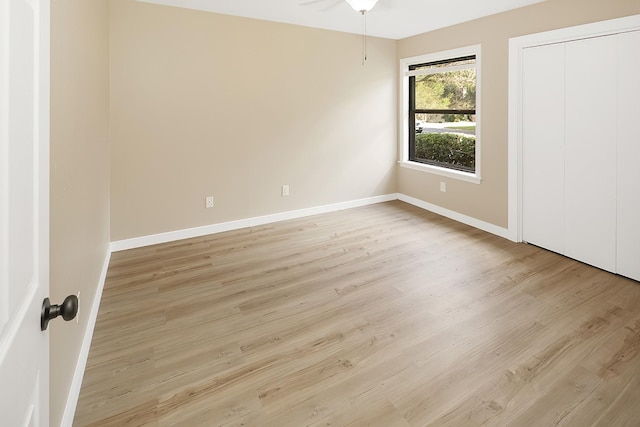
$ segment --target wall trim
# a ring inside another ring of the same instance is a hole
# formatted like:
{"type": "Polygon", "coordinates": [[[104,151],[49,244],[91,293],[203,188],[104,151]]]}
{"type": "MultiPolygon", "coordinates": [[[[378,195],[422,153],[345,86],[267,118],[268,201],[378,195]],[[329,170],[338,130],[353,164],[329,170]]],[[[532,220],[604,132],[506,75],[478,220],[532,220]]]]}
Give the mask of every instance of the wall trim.
{"type": "Polygon", "coordinates": [[[190,238],[230,231],[248,227],[257,226],[287,220],[300,218],[313,215],[326,213],[390,201],[398,199],[396,192],[391,194],[383,195],[309,208],[232,221],[192,228],[115,241],[111,242],[111,248],[112,252],[120,251],[190,238]]]}
{"type": "Polygon", "coordinates": [[[395,200],[399,200],[446,217],[507,239],[516,241],[510,230],[460,213],[401,193],[393,193],[385,195],[303,209],[232,221],[204,226],[115,241],[111,242],[111,252],[116,252],[185,239],[213,234],[282,221],[320,214],[327,213],[395,200]]]}
{"type": "Polygon", "coordinates": [[[106,254],[95,295],[88,316],[88,320],[83,339],[75,370],[66,403],[60,426],[63,427],[70,427],[72,426],[80,393],[93,335],[105,282],[112,251],[111,246],[109,246],[106,254]]]}
{"type": "Polygon", "coordinates": [[[415,206],[432,212],[446,217],[453,220],[463,223],[506,239],[513,240],[509,229],[505,228],[477,219],[443,207],[403,194],[398,194],[398,200],[408,203],[415,206]]]}

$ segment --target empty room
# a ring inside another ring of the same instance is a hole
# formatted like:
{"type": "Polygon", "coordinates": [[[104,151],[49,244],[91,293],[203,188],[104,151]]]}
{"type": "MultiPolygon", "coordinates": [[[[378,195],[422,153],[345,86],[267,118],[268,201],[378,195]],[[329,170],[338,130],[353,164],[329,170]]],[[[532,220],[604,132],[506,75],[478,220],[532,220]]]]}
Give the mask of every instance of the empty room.
{"type": "Polygon", "coordinates": [[[0,409],[3,425],[79,426],[640,426],[640,190],[640,134],[635,126],[640,115],[640,0],[461,0],[450,2],[419,0],[1,0],[0,15],[0,409]]]}

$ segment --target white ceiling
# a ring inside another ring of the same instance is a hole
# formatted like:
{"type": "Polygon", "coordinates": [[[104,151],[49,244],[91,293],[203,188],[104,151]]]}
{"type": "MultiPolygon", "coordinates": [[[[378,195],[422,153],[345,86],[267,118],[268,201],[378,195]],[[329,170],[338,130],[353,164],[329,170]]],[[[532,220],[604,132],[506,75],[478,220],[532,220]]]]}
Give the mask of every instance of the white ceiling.
{"type": "MultiPolygon", "coordinates": [[[[380,0],[374,9],[367,14],[367,31],[369,35],[392,39],[400,39],[463,22],[540,2],[545,0],[380,0]]],[[[258,19],[359,34],[362,32],[362,20],[360,14],[356,12],[343,0],[138,0],[146,2],[258,19]]]]}

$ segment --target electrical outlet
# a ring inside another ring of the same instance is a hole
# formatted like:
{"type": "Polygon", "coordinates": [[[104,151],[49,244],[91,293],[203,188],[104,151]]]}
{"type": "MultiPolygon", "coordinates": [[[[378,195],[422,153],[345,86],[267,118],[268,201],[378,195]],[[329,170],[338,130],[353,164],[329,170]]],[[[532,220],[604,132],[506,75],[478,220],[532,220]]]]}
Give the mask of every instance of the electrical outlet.
{"type": "Polygon", "coordinates": [[[446,183],[444,182],[440,182],[440,191],[442,192],[446,192],[446,183]]]}
{"type": "Polygon", "coordinates": [[[214,205],[214,201],[213,196],[207,196],[206,199],[206,208],[213,208],[214,205]]]}
{"type": "Polygon", "coordinates": [[[282,196],[284,197],[289,196],[289,185],[282,185],[282,196]]]}

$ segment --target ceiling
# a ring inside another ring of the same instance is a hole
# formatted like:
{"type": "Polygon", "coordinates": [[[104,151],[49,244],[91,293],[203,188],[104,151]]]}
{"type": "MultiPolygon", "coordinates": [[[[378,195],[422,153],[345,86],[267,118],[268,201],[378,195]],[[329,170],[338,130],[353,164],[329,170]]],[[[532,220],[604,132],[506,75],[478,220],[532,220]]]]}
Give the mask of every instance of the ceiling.
{"type": "MultiPolygon", "coordinates": [[[[369,35],[391,39],[400,39],[471,20],[540,2],[545,0],[380,0],[374,9],[367,14],[367,31],[369,35]]],[[[362,32],[362,18],[343,0],[138,0],[146,2],[264,20],[359,34],[362,32]]]]}

